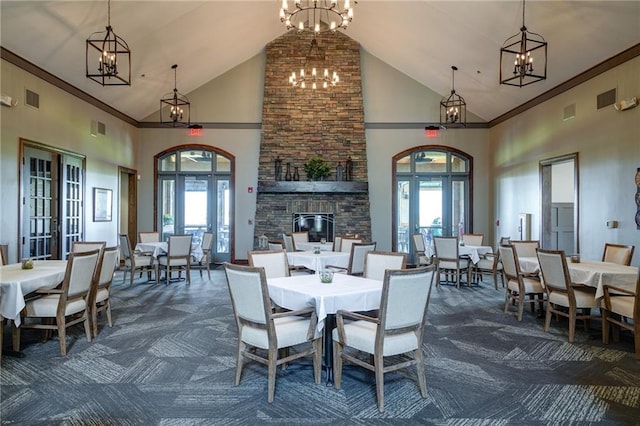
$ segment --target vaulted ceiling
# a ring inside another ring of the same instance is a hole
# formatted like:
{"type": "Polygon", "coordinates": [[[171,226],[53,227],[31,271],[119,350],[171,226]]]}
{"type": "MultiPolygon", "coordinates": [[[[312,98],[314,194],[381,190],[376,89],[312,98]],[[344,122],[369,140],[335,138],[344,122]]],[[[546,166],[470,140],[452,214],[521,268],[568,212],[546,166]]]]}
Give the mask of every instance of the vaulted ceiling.
{"type": "MultiPolygon", "coordinates": [[[[448,96],[451,89],[451,65],[459,67],[455,77],[455,91],[464,97],[470,111],[485,120],[489,121],[640,42],[640,1],[550,1],[530,0],[526,2],[526,24],[530,31],[542,34],[549,44],[548,80],[522,88],[498,85],[499,51],[506,38],[520,31],[523,3],[517,0],[499,1],[407,1],[358,0],[355,9],[355,17],[345,34],[359,42],[364,50],[443,96],[448,96]]],[[[174,87],[172,64],[178,64],[178,90],[188,93],[263,51],[267,43],[287,32],[278,17],[281,0],[135,1],[112,0],[111,5],[111,24],[116,33],[125,39],[132,51],[132,86],[103,87],[85,77],[85,41],[92,32],[104,30],[107,22],[107,0],[64,1],[1,0],[0,5],[0,44],[5,48],[136,120],[141,120],[158,109],[159,99],[174,87]]]]}

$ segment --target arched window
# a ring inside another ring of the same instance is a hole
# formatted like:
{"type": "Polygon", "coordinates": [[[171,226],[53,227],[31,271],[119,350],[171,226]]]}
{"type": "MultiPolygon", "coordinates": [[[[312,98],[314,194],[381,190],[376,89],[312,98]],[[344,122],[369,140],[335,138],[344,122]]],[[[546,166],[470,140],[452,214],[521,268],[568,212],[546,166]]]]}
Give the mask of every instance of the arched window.
{"type": "Polygon", "coordinates": [[[213,250],[215,262],[230,261],[233,250],[233,180],[234,158],[231,154],[210,146],[196,145],[189,145],[175,148],[156,155],[155,162],[157,181],[157,221],[162,240],[166,240],[171,234],[192,234],[195,242],[199,242],[206,231],[214,232],[214,241],[213,250]]]}
{"type": "Polygon", "coordinates": [[[427,244],[431,244],[433,236],[457,236],[473,229],[470,221],[472,217],[472,158],[466,154],[453,148],[442,146],[420,146],[397,154],[393,159],[394,190],[393,205],[393,222],[394,226],[393,245],[395,250],[413,254],[411,234],[422,233],[427,244]]]}

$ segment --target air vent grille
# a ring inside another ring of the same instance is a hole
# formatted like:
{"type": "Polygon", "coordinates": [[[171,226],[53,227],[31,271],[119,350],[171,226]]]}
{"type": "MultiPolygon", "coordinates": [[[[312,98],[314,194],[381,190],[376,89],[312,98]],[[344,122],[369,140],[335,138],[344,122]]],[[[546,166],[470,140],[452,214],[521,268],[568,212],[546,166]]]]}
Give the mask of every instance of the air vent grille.
{"type": "Polygon", "coordinates": [[[564,109],[563,120],[566,121],[575,118],[575,104],[567,105],[564,109]]]}
{"type": "Polygon", "coordinates": [[[26,105],[28,105],[35,108],[39,108],[39,94],[28,89],[26,89],[25,100],[26,105]]]}
{"type": "Polygon", "coordinates": [[[608,91],[602,93],[597,96],[597,109],[601,109],[614,104],[616,100],[616,90],[615,88],[608,91]]]}
{"type": "Polygon", "coordinates": [[[98,129],[98,134],[105,135],[106,135],[106,124],[98,121],[98,126],[97,131],[98,129]]]}

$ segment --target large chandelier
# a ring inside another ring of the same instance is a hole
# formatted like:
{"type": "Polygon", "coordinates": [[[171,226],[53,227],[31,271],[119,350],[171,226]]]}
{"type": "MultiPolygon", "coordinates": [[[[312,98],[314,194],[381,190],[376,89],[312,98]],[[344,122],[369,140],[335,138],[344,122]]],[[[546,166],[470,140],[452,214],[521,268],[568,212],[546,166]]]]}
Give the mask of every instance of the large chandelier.
{"type": "Polygon", "coordinates": [[[353,9],[350,0],[344,0],[342,9],[337,7],[338,0],[295,0],[295,6],[290,12],[287,0],[283,0],[280,12],[280,20],[286,26],[287,30],[295,28],[300,32],[307,30],[313,30],[315,34],[329,30],[334,32],[339,28],[346,29],[353,18],[353,9]]]}
{"type": "Polygon", "coordinates": [[[108,2],[108,20],[105,32],[94,32],[86,41],[86,77],[104,86],[125,85],[131,85],[131,52],[126,42],[120,37],[115,34],[110,24],[110,0],[108,2]]]}
{"type": "Polygon", "coordinates": [[[327,89],[330,86],[335,86],[339,81],[339,77],[336,71],[331,72],[328,67],[323,68],[322,66],[325,65],[325,55],[318,45],[316,38],[314,37],[311,42],[310,48],[305,59],[304,67],[300,69],[299,75],[294,70],[289,77],[289,83],[294,87],[299,87],[303,89],[308,87],[315,90],[320,87],[327,89]]]}
{"type": "Polygon", "coordinates": [[[167,93],[160,101],[160,118],[161,124],[173,127],[190,127],[190,103],[187,97],[177,91],[177,86],[176,82],[177,76],[177,63],[171,67],[174,71],[174,88],[172,93],[167,93]]]}
{"type": "Polygon", "coordinates": [[[455,72],[459,69],[455,66],[452,66],[452,88],[450,96],[447,98],[443,98],[440,103],[440,126],[444,128],[466,127],[466,103],[462,97],[456,93],[454,85],[455,72]]]}
{"type": "Polygon", "coordinates": [[[547,43],[541,35],[528,31],[525,25],[525,0],[523,0],[522,23],[521,32],[512,36],[505,41],[500,51],[500,84],[522,87],[546,79],[547,69],[547,43]]]}

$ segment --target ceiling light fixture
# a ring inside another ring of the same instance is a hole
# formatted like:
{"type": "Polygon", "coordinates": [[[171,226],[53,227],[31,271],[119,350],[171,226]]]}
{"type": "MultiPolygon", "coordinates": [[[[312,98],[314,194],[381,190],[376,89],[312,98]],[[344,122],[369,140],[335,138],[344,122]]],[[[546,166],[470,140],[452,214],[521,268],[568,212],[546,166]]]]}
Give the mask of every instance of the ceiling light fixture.
{"type": "Polygon", "coordinates": [[[456,66],[452,66],[452,88],[450,96],[447,98],[443,98],[440,103],[440,126],[445,129],[449,128],[464,127],[466,126],[466,103],[463,98],[456,93],[454,85],[455,73],[458,69],[456,66]]]}
{"type": "Polygon", "coordinates": [[[110,0],[108,0],[108,23],[104,32],[94,32],[86,41],[86,77],[104,86],[131,85],[131,52],[125,40],[115,34],[110,24],[110,0]]]}
{"type": "Polygon", "coordinates": [[[546,79],[547,73],[547,43],[541,35],[528,31],[525,25],[525,0],[523,0],[522,23],[521,32],[510,37],[504,42],[503,46],[500,50],[500,84],[522,87],[546,79]]]}
{"type": "Polygon", "coordinates": [[[313,37],[310,48],[305,59],[304,67],[300,69],[298,76],[294,70],[289,77],[289,83],[294,87],[299,87],[303,89],[308,87],[315,90],[319,87],[326,88],[339,84],[339,77],[336,71],[331,72],[327,66],[321,71],[325,63],[325,53],[320,48],[315,37],[313,37]]]}
{"type": "Polygon", "coordinates": [[[353,18],[353,8],[350,0],[344,0],[342,10],[337,7],[337,0],[295,0],[295,8],[291,11],[289,11],[287,0],[283,0],[280,12],[280,20],[286,26],[287,30],[294,28],[299,32],[307,30],[313,30],[315,34],[329,30],[335,32],[339,28],[346,29],[353,18]]]}
{"type": "Polygon", "coordinates": [[[177,63],[171,67],[174,71],[174,87],[173,92],[167,93],[160,101],[160,120],[163,125],[174,127],[190,127],[190,103],[187,97],[177,91],[177,63]]]}

